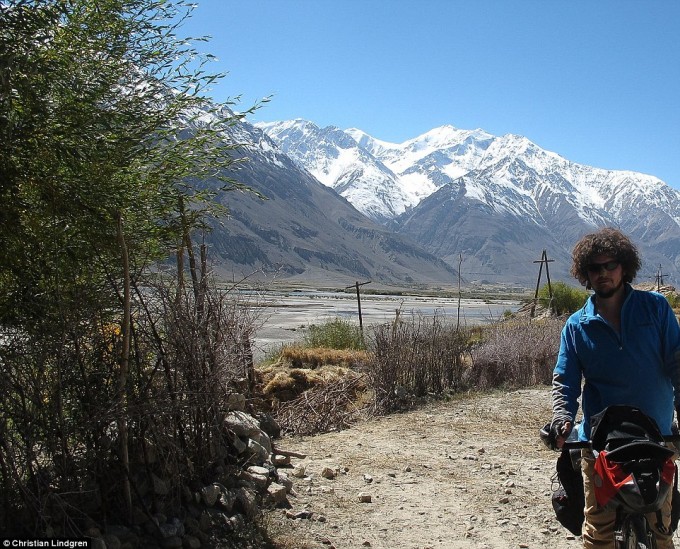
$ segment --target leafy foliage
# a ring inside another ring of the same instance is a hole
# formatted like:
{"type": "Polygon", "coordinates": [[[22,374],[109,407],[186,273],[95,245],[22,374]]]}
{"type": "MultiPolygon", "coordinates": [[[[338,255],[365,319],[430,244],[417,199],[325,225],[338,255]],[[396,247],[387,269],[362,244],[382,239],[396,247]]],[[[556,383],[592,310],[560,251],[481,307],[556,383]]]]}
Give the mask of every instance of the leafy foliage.
{"type": "Polygon", "coordinates": [[[221,213],[211,200],[217,190],[249,189],[221,175],[234,162],[230,153],[240,144],[225,141],[223,131],[243,117],[207,98],[206,91],[220,76],[206,72],[207,58],[176,32],[193,8],[180,0],[4,0],[0,5],[0,312],[0,484],[2,491],[0,529],[35,534],[79,535],[85,516],[125,514],[131,511],[132,456],[167,449],[162,469],[178,482],[215,459],[215,449],[225,444],[216,430],[230,384],[249,373],[249,322],[209,285],[205,253],[196,261],[190,234],[203,226],[204,216],[221,213]],[[152,277],[149,267],[175,254],[177,279],[152,277]],[[196,183],[206,176],[223,180],[223,188],[210,190],[196,183]],[[184,287],[184,253],[190,257],[191,291],[184,287]]]}
{"type": "Polygon", "coordinates": [[[665,294],[664,294],[671,307],[675,310],[676,310],[680,309],[680,293],[676,292],[669,292],[665,294]]]}
{"type": "Polygon", "coordinates": [[[364,341],[359,327],[355,324],[347,320],[340,318],[336,318],[325,322],[319,325],[310,325],[307,330],[304,340],[305,347],[317,347],[335,349],[360,350],[365,348],[364,341]]]}
{"type": "Polygon", "coordinates": [[[582,307],[590,294],[585,290],[571,286],[563,282],[551,283],[551,288],[549,288],[547,284],[541,287],[539,291],[539,302],[544,308],[551,309],[558,315],[573,313],[582,307]],[[552,300],[550,296],[550,289],[552,290],[552,300]]]}

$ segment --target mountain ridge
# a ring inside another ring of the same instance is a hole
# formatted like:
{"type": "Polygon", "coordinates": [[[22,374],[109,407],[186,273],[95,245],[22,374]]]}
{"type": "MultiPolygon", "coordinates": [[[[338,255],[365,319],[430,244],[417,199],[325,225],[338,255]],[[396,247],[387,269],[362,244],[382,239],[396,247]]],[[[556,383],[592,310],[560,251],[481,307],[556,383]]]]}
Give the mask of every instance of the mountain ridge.
{"type": "Polygon", "coordinates": [[[378,284],[405,286],[452,284],[458,275],[454,268],[425,250],[406,235],[398,234],[364,216],[351,203],[298,166],[264,132],[244,121],[230,128],[224,138],[241,145],[232,153],[235,159],[234,170],[224,174],[264,196],[264,200],[254,193],[221,191],[222,181],[208,179],[198,183],[208,189],[215,189],[217,200],[229,210],[229,218],[214,220],[204,238],[209,247],[213,270],[220,279],[233,281],[245,279],[269,282],[279,279],[316,285],[349,285],[356,281],[369,279],[378,284]]]}
{"type": "MultiPolygon", "coordinates": [[[[334,189],[370,218],[416,240],[428,250],[451,264],[464,252],[481,267],[497,271],[511,253],[531,263],[549,243],[565,265],[555,267],[560,276],[568,275],[568,252],[580,235],[604,225],[618,226],[640,242],[646,264],[661,265],[677,282],[680,271],[680,193],[652,175],[593,167],[571,162],[557,153],[543,149],[522,135],[510,134],[496,137],[480,129],[460,130],[450,125],[441,126],[398,144],[381,141],[356,128],[344,131],[332,126],[321,128],[310,122],[298,120],[282,123],[258,124],[297,164],[312,173],[320,173],[319,181],[334,189]],[[525,240],[504,251],[502,245],[495,245],[493,254],[479,254],[483,247],[453,250],[446,242],[471,242],[481,223],[497,227],[488,239],[504,242],[510,229],[526,236],[525,240]],[[435,215],[433,202],[424,202],[431,196],[438,196],[440,212],[435,215]],[[444,227],[430,228],[432,222],[457,228],[455,235],[444,227]],[[445,242],[432,241],[435,234],[446,235],[445,242]],[[437,194],[443,187],[450,187],[452,192],[437,194]],[[446,204],[451,205],[452,197],[455,203],[446,216],[446,204]]],[[[526,283],[529,273],[526,269],[516,277],[526,283]]]]}

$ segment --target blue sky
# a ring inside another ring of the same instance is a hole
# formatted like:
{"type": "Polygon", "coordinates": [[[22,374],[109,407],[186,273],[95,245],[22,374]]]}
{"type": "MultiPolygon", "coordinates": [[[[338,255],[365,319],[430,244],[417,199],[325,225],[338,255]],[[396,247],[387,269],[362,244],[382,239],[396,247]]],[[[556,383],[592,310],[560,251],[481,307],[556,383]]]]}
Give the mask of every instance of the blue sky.
{"type": "Polygon", "coordinates": [[[304,118],[320,126],[357,127],[376,138],[399,143],[446,123],[461,129],[481,128],[494,135],[519,134],[573,161],[602,168],[631,170],[654,175],[680,190],[680,0],[568,0],[197,0],[197,7],[179,34],[211,37],[207,44],[197,43],[198,49],[218,56],[211,70],[230,73],[210,93],[220,102],[240,95],[243,108],[268,95],[272,99],[249,120],[268,121],[304,118]]]}

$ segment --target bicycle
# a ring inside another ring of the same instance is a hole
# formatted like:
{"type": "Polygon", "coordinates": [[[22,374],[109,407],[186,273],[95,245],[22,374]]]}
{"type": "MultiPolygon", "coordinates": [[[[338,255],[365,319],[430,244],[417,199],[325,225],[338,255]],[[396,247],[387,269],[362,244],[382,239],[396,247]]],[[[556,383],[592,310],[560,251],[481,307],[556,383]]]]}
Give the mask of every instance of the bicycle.
{"type": "MultiPolygon", "coordinates": [[[[672,489],[677,493],[677,471],[674,460],[676,452],[667,445],[680,440],[680,434],[662,436],[654,421],[637,408],[629,406],[611,406],[592,418],[591,441],[566,440],[562,448],[566,452],[585,448],[592,451],[595,458],[595,470],[600,482],[596,483],[595,494],[599,505],[607,509],[616,511],[615,536],[615,549],[657,549],[656,536],[646,517],[648,513],[656,512],[662,526],[660,508],[672,489]]],[[[678,505],[674,496],[673,517],[667,531],[672,532],[677,525],[678,505]]],[[[541,431],[541,439],[548,444],[546,436],[550,436],[545,426],[541,431]]]]}

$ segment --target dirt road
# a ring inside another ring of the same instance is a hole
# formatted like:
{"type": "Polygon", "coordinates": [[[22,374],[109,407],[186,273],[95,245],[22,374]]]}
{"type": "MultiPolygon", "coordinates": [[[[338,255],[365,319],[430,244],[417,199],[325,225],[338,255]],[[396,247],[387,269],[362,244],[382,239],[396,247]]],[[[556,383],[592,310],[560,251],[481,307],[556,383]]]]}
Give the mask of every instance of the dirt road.
{"type": "Polygon", "coordinates": [[[540,388],[457,399],[433,404],[418,410],[367,421],[345,431],[303,438],[286,438],[278,442],[278,446],[307,455],[304,459],[293,459],[292,465],[304,465],[304,478],[293,478],[297,497],[290,497],[291,509],[270,511],[269,519],[284,533],[290,548],[329,548],[342,549],[369,547],[376,549],[493,548],[527,548],[574,549],[581,546],[580,540],[561,527],[554,517],[550,501],[551,482],[556,454],[542,446],[537,436],[538,429],[549,417],[549,388],[540,388]]]}

